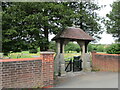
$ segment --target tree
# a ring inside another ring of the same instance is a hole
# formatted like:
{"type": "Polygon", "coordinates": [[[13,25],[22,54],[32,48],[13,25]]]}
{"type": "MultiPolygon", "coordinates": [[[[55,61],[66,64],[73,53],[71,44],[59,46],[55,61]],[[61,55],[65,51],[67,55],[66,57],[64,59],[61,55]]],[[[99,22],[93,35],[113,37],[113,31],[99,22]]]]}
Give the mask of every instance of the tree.
{"type": "Polygon", "coordinates": [[[97,50],[95,51],[100,52],[104,52],[105,51],[104,46],[105,45],[98,44],[97,46],[97,50]]]}
{"type": "Polygon", "coordinates": [[[51,41],[49,45],[49,49],[54,50],[52,51],[56,51],[56,43],[53,41],[51,41]]]}
{"type": "Polygon", "coordinates": [[[120,54],[120,44],[111,44],[110,46],[106,48],[106,52],[110,54],[120,54]]]}
{"type": "Polygon", "coordinates": [[[33,48],[37,46],[40,46],[41,51],[47,50],[49,46],[48,35],[49,33],[53,33],[55,34],[60,30],[66,26],[68,26],[72,25],[71,21],[70,20],[71,13],[70,9],[63,4],[53,3],[42,2],[38,3],[24,2],[25,3],[19,2],[21,3],[12,2],[14,3],[3,3],[3,25],[2,23],[3,31],[3,52],[16,51],[14,50],[19,51],[18,48],[20,48],[20,50],[24,50],[24,48],[22,47],[26,46],[31,47],[31,44],[33,48]],[[12,46],[9,46],[9,44],[12,44],[12,46]]]}
{"type": "Polygon", "coordinates": [[[88,52],[95,51],[97,50],[97,46],[94,44],[88,44],[88,52]]]}
{"type": "Polygon", "coordinates": [[[108,14],[106,16],[110,19],[106,20],[107,32],[113,35],[113,37],[116,37],[119,42],[120,40],[120,12],[119,14],[120,8],[120,1],[116,2],[115,2],[110,6],[112,7],[112,11],[108,14]]]}
{"type": "Polygon", "coordinates": [[[88,51],[91,52],[91,51],[104,52],[105,50],[105,45],[99,44],[89,44],[88,47],[88,51]]]}
{"type": "Polygon", "coordinates": [[[101,38],[97,35],[100,34],[104,31],[101,30],[101,25],[97,22],[101,20],[99,19],[101,19],[95,11],[100,9],[101,8],[97,5],[91,2],[78,2],[80,3],[75,2],[73,3],[69,3],[72,5],[70,5],[74,10],[74,14],[75,12],[74,16],[73,21],[75,25],[82,29],[86,32],[92,36],[97,39],[99,39],[101,38]]]}
{"type": "Polygon", "coordinates": [[[56,34],[61,30],[62,30],[67,26],[71,26],[74,24],[78,26],[90,34],[90,35],[95,36],[99,33],[101,32],[100,27],[99,23],[98,25],[99,18],[95,12],[94,11],[99,9],[96,4],[85,2],[50,2],[52,3],[44,2],[20,2],[14,2],[10,3],[2,3],[3,11],[3,15],[2,19],[3,23],[2,22],[3,38],[3,52],[16,51],[20,51],[25,49],[29,49],[31,47],[35,48],[39,46],[41,51],[45,51],[48,50],[49,46],[49,40],[48,42],[49,34],[51,33],[56,34]]]}
{"type": "Polygon", "coordinates": [[[65,51],[68,51],[69,54],[69,51],[74,51],[75,49],[75,44],[71,42],[69,42],[65,47],[65,51]]]}
{"type": "Polygon", "coordinates": [[[76,51],[78,54],[81,50],[79,45],[72,42],[69,42],[65,47],[65,52],[66,50],[69,54],[69,51],[76,51]]]}

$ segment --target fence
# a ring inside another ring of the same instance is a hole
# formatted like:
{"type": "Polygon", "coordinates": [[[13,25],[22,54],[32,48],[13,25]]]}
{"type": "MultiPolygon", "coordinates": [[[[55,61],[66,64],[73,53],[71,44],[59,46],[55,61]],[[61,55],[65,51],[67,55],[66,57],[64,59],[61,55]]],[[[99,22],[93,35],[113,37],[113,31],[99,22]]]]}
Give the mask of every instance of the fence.
{"type": "Polygon", "coordinates": [[[53,57],[54,53],[52,52],[41,52],[40,57],[36,58],[30,58],[14,59],[8,59],[0,60],[0,78],[1,76],[0,81],[1,81],[0,84],[1,88],[35,88],[39,87],[40,88],[44,86],[46,86],[53,85],[54,81],[54,63],[53,65],[54,59],[54,55],[53,57]]]}
{"type": "Polygon", "coordinates": [[[120,54],[105,54],[92,52],[92,66],[93,70],[104,71],[110,71],[115,72],[120,71],[119,69],[120,67],[120,54]]]}

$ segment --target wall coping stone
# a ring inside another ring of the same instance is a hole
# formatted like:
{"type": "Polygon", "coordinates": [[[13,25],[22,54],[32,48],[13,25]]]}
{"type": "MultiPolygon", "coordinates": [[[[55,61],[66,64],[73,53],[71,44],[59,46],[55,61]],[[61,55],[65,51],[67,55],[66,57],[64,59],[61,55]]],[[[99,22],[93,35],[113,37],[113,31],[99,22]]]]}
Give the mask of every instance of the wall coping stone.
{"type": "Polygon", "coordinates": [[[55,52],[43,51],[44,52],[40,52],[40,54],[54,54],[55,52]]]}
{"type": "Polygon", "coordinates": [[[43,58],[40,57],[36,57],[38,58],[24,58],[12,59],[0,59],[0,62],[7,62],[20,61],[26,61],[37,60],[41,60],[43,58]]]}
{"type": "Polygon", "coordinates": [[[116,56],[120,56],[120,54],[112,54],[100,53],[94,53],[97,55],[105,55],[116,56]]]}

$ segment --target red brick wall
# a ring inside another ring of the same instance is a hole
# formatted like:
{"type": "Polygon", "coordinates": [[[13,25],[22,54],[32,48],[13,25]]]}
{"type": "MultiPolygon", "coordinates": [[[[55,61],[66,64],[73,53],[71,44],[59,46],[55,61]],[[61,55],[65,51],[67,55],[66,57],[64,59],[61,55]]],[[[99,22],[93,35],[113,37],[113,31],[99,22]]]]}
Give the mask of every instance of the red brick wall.
{"type": "Polygon", "coordinates": [[[54,78],[53,80],[54,76],[54,54],[45,53],[41,53],[42,61],[42,66],[43,66],[42,70],[43,74],[42,73],[43,77],[42,75],[43,83],[45,86],[52,85],[54,82],[54,78]]]}
{"type": "Polygon", "coordinates": [[[119,71],[118,68],[119,70],[118,62],[120,65],[120,55],[118,54],[105,54],[92,52],[92,66],[93,70],[107,71],[111,71],[114,72],[119,71]]]}
{"type": "Polygon", "coordinates": [[[1,72],[0,74],[2,78],[0,78],[0,81],[2,81],[0,86],[1,86],[5,88],[34,88],[46,86],[54,84],[53,83],[53,77],[54,75],[53,66],[54,68],[53,59],[54,61],[53,57],[53,53],[43,52],[45,53],[41,53],[41,57],[37,58],[32,58],[16,59],[10,59],[0,60],[0,64],[1,66],[0,68],[1,72]]]}

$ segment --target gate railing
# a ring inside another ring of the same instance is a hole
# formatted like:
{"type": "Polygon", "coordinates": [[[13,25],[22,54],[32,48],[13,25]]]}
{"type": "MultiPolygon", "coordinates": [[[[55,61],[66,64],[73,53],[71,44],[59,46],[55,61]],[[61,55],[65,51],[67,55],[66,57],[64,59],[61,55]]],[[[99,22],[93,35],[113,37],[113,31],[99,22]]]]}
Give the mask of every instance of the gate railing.
{"type": "Polygon", "coordinates": [[[72,60],[73,60],[71,56],[70,58],[66,58],[65,61],[65,71],[68,72],[72,71],[72,60]]]}
{"type": "Polygon", "coordinates": [[[74,72],[83,70],[82,69],[82,59],[80,59],[80,56],[74,56],[74,58],[66,58],[65,61],[65,71],[68,72],[73,71],[74,72]]]}

